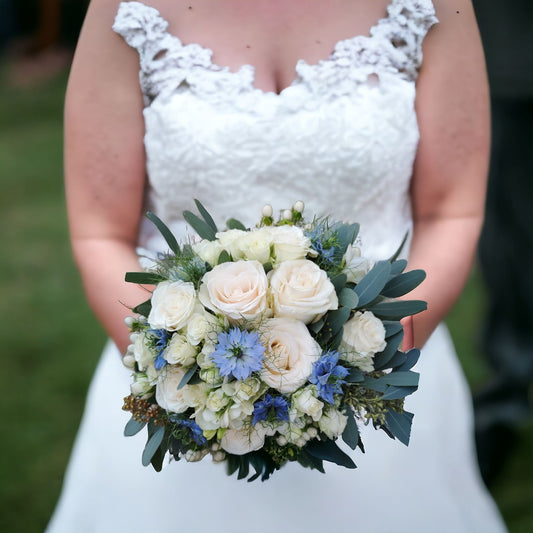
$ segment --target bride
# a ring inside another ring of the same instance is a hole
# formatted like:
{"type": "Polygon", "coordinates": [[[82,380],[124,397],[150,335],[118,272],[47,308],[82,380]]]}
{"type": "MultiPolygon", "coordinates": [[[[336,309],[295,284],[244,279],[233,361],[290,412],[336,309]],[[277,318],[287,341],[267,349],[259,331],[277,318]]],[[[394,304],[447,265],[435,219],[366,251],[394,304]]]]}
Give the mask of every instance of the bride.
{"type": "Polygon", "coordinates": [[[142,3],[92,0],[73,64],[65,108],[66,188],[73,248],[90,304],[111,337],[95,375],[59,503],[47,532],[232,531],[325,531],[501,532],[506,529],[479,479],[472,445],[470,397],[445,328],[438,325],[457,297],[469,271],[482,218],[489,137],[486,83],[482,52],[470,0],[146,0],[142,3]],[[389,257],[407,231],[411,231],[410,268],[425,268],[429,278],[412,296],[429,302],[429,310],[405,325],[415,345],[424,347],[420,364],[421,386],[406,406],[416,414],[409,448],[368,427],[361,428],[368,453],[355,455],[358,471],[330,467],[325,475],[289,464],[268,482],[248,484],[226,476],[223,468],[205,460],[198,464],[171,463],[159,474],[140,466],[144,435],[125,440],[121,431],[128,416],[121,411],[122,398],[128,394],[129,375],[119,359],[129,342],[123,320],[131,306],[147,298],[143,289],[124,283],[124,272],[139,270],[137,245],[153,252],[166,249],[141,215],[149,207],[183,239],[189,234],[180,214],[195,198],[199,198],[221,222],[233,215],[253,224],[266,201],[281,209],[303,199],[311,212],[360,222],[364,255],[376,258],[389,257]]]}

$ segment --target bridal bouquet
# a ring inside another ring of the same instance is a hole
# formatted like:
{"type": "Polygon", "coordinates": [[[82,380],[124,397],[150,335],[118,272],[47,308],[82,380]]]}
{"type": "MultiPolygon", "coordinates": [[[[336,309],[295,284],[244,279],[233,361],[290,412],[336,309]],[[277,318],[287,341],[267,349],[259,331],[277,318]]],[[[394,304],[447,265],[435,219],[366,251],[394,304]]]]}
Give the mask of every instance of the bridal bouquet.
{"type": "Polygon", "coordinates": [[[419,375],[411,370],[420,355],[416,348],[405,353],[399,350],[404,335],[401,319],[426,309],[426,302],[398,300],[424,280],[423,270],[404,272],[407,262],[396,256],[373,264],[362,256],[357,245],[358,224],[335,222],[328,218],[304,220],[302,201],[275,220],[271,206],[265,206],[257,227],[248,229],[236,219],[229,219],[226,231],[219,231],[206,209],[197,201],[199,216],[187,211],[183,215],[202,240],[180,246],[168,228],[153,213],[147,215],[162,233],[171,251],[158,257],[150,271],[126,274],[126,281],[155,286],[150,299],[133,309],[134,315],[126,320],[132,339],[123,363],[134,371],[130,397],[125,398],[124,409],[133,413],[124,434],[131,437],[147,425],[148,437],[141,461],[159,471],[168,451],[176,460],[198,461],[210,454],[215,462],[226,462],[229,474],[264,480],[290,460],[324,473],[324,460],[355,469],[353,459],[338,445],[341,438],[348,447],[364,451],[357,424],[368,423],[408,445],[413,415],[403,410],[404,397],[417,389],[419,375]]]}

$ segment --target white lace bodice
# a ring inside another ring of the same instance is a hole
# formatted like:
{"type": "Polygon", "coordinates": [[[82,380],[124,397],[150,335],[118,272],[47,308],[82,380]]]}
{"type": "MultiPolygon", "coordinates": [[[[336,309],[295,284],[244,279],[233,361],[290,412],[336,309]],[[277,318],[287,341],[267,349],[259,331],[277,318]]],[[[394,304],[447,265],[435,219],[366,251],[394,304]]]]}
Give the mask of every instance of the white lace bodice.
{"type": "MultiPolygon", "coordinates": [[[[422,41],[428,30],[436,21],[432,0],[390,0],[387,16],[372,27],[368,36],[358,36],[338,42],[329,58],[312,65],[300,60],[296,66],[294,82],[278,94],[254,88],[254,67],[245,64],[236,72],[212,63],[212,51],[197,44],[183,44],[178,37],[167,33],[168,24],[155,9],[138,2],[122,2],[113,27],[140,55],[140,81],[145,103],[146,147],[148,184],[146,203],[183,238],[187,232],[181,217],[182,210],[193,208],[193,198],[199,198],[222,226],[227,217],[235,217],[250,225],[259,219],[261,207],[267,202],[280,209],[290,207],[296,199],[306,202],[308,214],[331,214],[334,218],[360,222],[365,254],[383,258],[396,248],[412,225],[408,189],[419,136],[414,105],[417,74],[422,60],[422,41]]],[[[147,223],[141,230],[141,245],[153,249],[160,247],[153,228],[147,223]]]]}

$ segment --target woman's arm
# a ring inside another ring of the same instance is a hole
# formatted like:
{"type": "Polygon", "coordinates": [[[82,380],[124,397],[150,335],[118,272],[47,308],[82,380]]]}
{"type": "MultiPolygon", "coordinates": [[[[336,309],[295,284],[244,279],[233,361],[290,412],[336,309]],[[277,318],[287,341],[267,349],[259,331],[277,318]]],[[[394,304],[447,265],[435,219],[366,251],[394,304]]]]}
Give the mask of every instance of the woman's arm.
{"type": "Polygon", "coordinates": [[[424,60],[417,87],[417,111],[421,135],[411,188],[414,222],[413,238],[410,259],[410,268],[424,268],[428,275],[426,281],[408,296],[428,301],[428,311],[414,317],[414,345],[422,346],[456,300],[465,283],[470,271],[483,218],[490,136],[488,88],[483,53],[472,6],[470,0],[434,0],[440,23],[430,31],[424,44],[424,60]]]}
{"type": "Polygon", "coordinates": [[[130,313],[127,307],[141,302],[148,297],[139,287],[124,282],[124,272],[140,270],[135,250],[142,207],[145,178],[145,157],[143,143],[144,127],[142,113],[142,99],[138,78],[138,57],[111,28],[118,6],[118,0],[93,0],[88,11],[74,59],[67,91],[65,107],[65,174],[67,205],[74,257],[81,274],[89,304],[108,333],[123,353],[129,343],[127,330],[122,319],[130,313]]]}

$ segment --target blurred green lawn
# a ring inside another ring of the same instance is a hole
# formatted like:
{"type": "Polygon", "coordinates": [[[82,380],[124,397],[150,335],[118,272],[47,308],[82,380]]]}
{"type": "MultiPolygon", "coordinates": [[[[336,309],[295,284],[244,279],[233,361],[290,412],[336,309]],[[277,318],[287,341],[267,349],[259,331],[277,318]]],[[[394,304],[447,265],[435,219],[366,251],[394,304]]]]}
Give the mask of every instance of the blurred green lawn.
{"type": "MultiPolygon", "coordinates": [[[[2,400],[0,410],[3,428],[0,443],[0,532],[37,533],[43,531],[59,493],[63,473],[83,407],[85,392],[106,337],[86,306],[78,275],[70,256],[62,181],[62,103],[66,80],[65,74],[34,89],[12,89],[0,83],[0,252],[1,380],[2,400]]],[[[512,533],[533,532],[533,459],[530,452],[533,446],[533,426],[521,431],[521,440],[512,459],[507,465],[493,492],[512,533]]],[[[448,321],[470,383],[474,388],[488,378],[487,370],[477,352],[476,343],[484,303],[483,290],[479,277],[474,275],[448,321]]]]}

